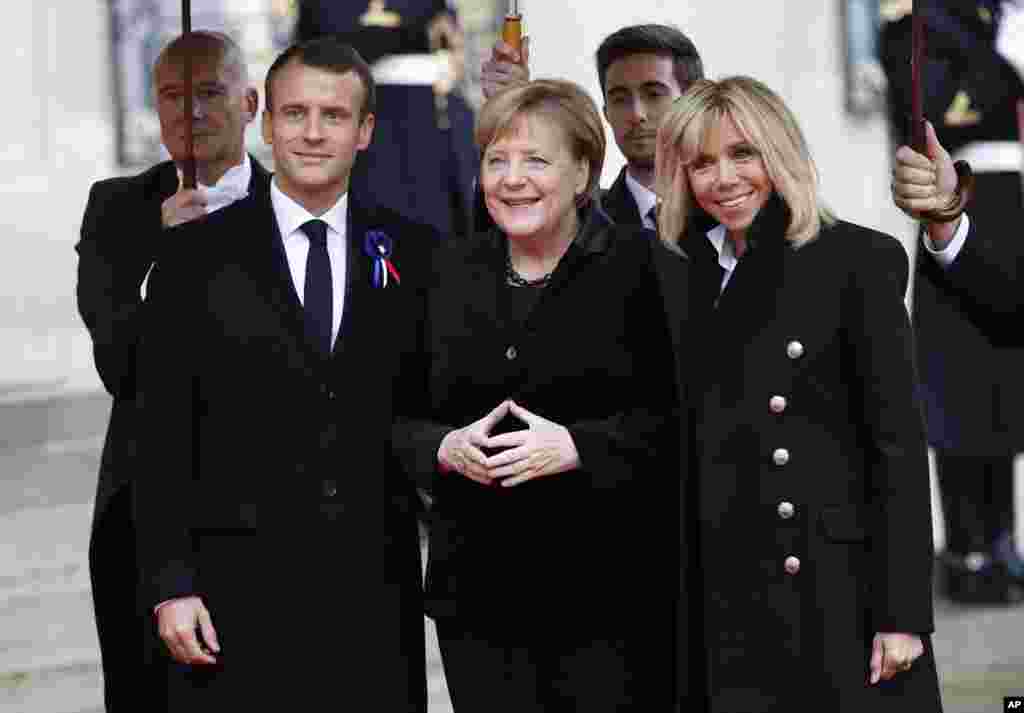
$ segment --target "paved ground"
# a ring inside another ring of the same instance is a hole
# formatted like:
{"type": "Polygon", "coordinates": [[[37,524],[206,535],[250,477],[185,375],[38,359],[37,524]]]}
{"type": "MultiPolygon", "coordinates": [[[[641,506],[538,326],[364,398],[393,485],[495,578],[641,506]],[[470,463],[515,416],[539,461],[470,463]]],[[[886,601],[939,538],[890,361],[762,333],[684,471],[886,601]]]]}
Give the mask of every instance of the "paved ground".
{"type": "MultiPolygon", "coordinates": [[[[107,405],[103,397],[51,398],[45,394],[3,394],[0,388],[0,711],[15,713],[102,713],[101,674],[89,592],[86,555],[91,506],[107,405]]],[[[994,713],[1002,710],[1002,695],[1024,693],[1024,608],[964,609],[937,602],[938,632],[935,642],[947,713],[994,713]]],[[[446,713],[451,710],[431,626],[425,621],[428,635],[431,713],[446,713]]]]}

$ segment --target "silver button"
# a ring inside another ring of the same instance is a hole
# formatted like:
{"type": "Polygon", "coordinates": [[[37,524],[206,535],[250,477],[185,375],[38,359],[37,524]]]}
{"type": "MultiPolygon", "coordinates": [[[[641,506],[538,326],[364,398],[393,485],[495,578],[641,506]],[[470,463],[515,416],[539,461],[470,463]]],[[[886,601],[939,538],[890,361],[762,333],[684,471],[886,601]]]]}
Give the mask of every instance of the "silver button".
{"type": "Polygon", "coordinates": [[[799,558],[791,555],[786,558],[784,562],[784,568],[787,574],[791,575],[795,575],[799,572],[801,565],[799,558]]]}
{"type": "Polygon", "coordinates": [[[325,480],[323,484],[323,492],[326,497],[333,497],[337,495],[337,485],[335,481],[331,480],[325,480]]]}
{"type": "Polygon", "coordinates": [[[795,506],[790,502],[784,501],[779,503],[777,510],[779,517],[785,520],[791,519],[795,513],[795,506]]]}
{"type": "Polygon", "coordinates": [[[804,347],[801,342],[795,340],[788,342],[786,349],[787,354],[790,359],[799,359],[804,353],[804,347]]]}
{"type": "Polygon", "coordinates": [[[775,413],[782,413],[785,409],[787,405],[787,401],[785,397],[780,395],[776,395],[771,398],[769,404],[770,410],[775,413]]]}
{"type": "Polygon", "coordinates": [[[790,455],[788,450],[784,448],[778,448],[774,450],[772,457],[775,464],[779,466],[785,466],[789,461],[790,455]]]}
{"type": "Polygon", "coordinates": [[[506,351],[505,354],[507,360],[511,361],[516,359],[518,354],[517,350],[515,346],[509,346],[506,351]]]}

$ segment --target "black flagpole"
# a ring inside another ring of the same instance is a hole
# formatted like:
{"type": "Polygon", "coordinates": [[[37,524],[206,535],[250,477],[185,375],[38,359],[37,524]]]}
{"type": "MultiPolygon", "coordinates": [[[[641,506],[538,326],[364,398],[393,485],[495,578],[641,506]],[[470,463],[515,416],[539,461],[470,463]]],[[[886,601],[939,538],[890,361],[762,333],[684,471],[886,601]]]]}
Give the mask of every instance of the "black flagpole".
{"type": "Polygon", "coordinates": [[[911,139],[912,148],[919,153],[924,154],[926,148],[923,103],[922,72],[925,53],[925,32],[923,12],[920,7],[922,0],[914,0],[912,12],[912,46],[911,75],[911,108],[912,116],[911,139]]]}
{"type": "MultiPolygon", "coordinates": [[[[193,110],[192,61],[191,52],[186,50],[183,64],[184,82],[184,101],[186,156],[183,169],[183,186],[187,189],[194,189],[197,185],[197,171],[194,153],[193,118],[193,110]]],[[[183,35],[191,34],[191,0],[182,0],[182,19],[183,35]]]]}

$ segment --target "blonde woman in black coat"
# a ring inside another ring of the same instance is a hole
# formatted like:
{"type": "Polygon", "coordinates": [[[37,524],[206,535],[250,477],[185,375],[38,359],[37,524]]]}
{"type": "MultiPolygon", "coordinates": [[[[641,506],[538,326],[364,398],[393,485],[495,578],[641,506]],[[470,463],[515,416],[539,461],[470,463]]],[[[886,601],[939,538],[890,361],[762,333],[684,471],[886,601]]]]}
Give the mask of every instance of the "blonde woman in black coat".
{"type": "Polygon", "coordinates": [[[439,280],[425,292],[426,317],[420,363],[403,370],[408,386],[400,391],[420,402],[396,428],[395,449],[434,497],[426,586],[428,614],[436,621],[442,659],[455,711],[509,713],[572,711],[653,713],[672,710],[674,574],[649,562],[677,561],[676,393],[669,332],[651,256],[657,245],[650,230],[610,225],[593,198],[604,156],[604,132],[597,108],[582,89],[568,82],[540,80],[494,95],[482,109],[476,135],[482,154],[480,181],[495,227],[441,251],[434,272],[439,280]]]}
{"type": "Polygon", "coordinates": [[[709,708],[712,712],[817,710],[937,712],[941,707],[929,636],[933,629],[931,585],[932,545],[928,468],[908,317],[903,300],[908,277],[908,257],[896,239],[834,218],[821,206],[815,170],[800,129],[780,98],[756,79],[734,77],[717,82],[698,80],[666,115],[658,135],[658,191],[663,199],[658,226],[668,248],[659,260],[666,283],[688,274],[687,287],[665,286],[676,329],[689,329],[690,348],[680,361],[681,379],[693,397],[698,471],[699,565],[702,579],[709,708]]]}

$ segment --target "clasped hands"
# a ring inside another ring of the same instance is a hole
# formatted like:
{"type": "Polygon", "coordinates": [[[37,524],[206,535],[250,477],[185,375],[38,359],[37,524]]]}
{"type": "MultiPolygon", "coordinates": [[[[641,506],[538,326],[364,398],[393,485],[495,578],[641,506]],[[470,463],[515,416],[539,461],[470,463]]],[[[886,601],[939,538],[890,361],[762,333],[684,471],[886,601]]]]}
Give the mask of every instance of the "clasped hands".
{"type": "Polygon", "coordinates": [[[506,400],[476,422],[450,432],[443,438],[437,453],[438,462],[445,470],[452,470],[480,484],[513,487],[527,481],[579,468],[580,459],[573,439],[567,428],[527,410],[512,401],[506,400]],[[508,414],[523,422],[524,429],[492,436],[491,431],[508,414]],[[500,451],[488,456],[483,449],[500,451]]]}

